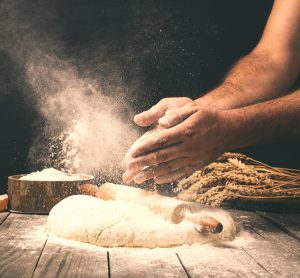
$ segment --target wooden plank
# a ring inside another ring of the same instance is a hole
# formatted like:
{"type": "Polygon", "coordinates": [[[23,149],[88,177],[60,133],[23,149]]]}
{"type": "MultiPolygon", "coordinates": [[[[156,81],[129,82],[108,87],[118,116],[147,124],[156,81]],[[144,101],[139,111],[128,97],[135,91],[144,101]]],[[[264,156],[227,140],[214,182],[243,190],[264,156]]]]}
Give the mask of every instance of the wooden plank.
{"type": "Polygon", "coordinates": [[[20,215],[11,213],[0,227],[0,278],[15,277],[30,277],[33,273],[45,243],[46,239],[46,235],[44,232],[44,226],[46,218],[44,216],[20,215]]]}
{"type": "Polygon", "coordinates": [[[258,212],[258,214],[264,217],[273,223],[278,225],[278,228],[282,229],[282,230],[287,232],[294,236],[296,238],[300,240],[300,214],[286,214],[276,213],[262,212],[258,212]]]}
{"type": "Polygon", "coordinates": [[[107,253],[105,249],[87,244],[65,240],[56,240],[50,237],[47,242],[35,271],[33,277],[73,277],[108,277],[107,253]]]}
{"type": "Polygon", "coordinates": [[[11,212],[0,212],[0,225],[3,223],[10,213],[11,212]]]}
{"type": "Polygon", "coordinates": [[[261,276],[265,277],[272,276],[281,276],[296,277],[300,270],[300,245],[299,241],[285,233],[269,222],[253,212],[231,210],[236,221],[243,223],[245,231],[249,233],[252,239],[239,248],[220,248],[216,246],[207,245],[199,246],[195,251],[191,246],[191,250],[179,250],[178,253],[188,272],[193,276],[199,277],[203,276],[216,277],[254,277],[261,276]]]}
{"type": "Polygon", "coordinates": [[[271,275],[253,259],[241,249],[239,248],[216,246],[205,244],[207,245],[193,246],[189,248],[178,250],[178,254],[183,264],[186,268],[191,277],[268,277],[271,275]]]}
{"type": "Polygon", "coordinates": [[[173,249],[164,248],[157,249],[135,248],[114,248],[109,251],[110,268],[111,278],[118,277],[133,277],[131,278],[138,277],[188,277],[181,265],[173,249]]]}
{"type": "Polygon", "coordinates": [[[34,239],[38,237],[36,236],[41,236],[45,238],[47,234],[45,232],[45,225],[47,217],[46,215],[33,215],[23,214],[11,213],[0,227],[0,238],[4,237],[7,239],[34,239]]]}
{"type": "Polygon", "coordinates": [[[250,243],[242,248],[246,253],[273,276],[287,276],[292,277],[296,276],[296,273],[300,273],[300,242],[294,238],[285,233],[257,214],[253,212],[245,212],[232,211],[238,221],[242,222],[246,231],[250,233],[253,239],[250,243]]]}

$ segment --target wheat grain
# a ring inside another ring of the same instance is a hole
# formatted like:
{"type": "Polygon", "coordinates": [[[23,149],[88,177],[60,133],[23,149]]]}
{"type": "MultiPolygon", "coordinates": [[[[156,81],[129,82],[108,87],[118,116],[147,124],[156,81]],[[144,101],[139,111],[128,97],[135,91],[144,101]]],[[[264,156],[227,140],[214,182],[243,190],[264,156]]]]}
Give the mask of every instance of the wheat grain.
{"type": "Polygon", "coordinates": [[[273,167],[239,153],[225,153],[214,162],[208,165],[201,170],[182,180],[176,188],[177,198],[184,200],[210,204],[214,206],[220,206],[226,200],[241,198],[245,197],[250,198],[259,198],[300,197],[300,170],[279,168],[273,167]]]}

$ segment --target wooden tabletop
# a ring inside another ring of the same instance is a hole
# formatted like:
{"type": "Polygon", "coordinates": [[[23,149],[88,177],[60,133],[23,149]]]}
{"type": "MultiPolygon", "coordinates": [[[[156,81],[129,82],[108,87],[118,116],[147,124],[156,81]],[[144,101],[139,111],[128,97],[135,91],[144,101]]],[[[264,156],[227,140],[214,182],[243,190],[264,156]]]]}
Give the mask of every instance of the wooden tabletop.
{"type": "Polygon", "coordinates": [[[71,241],[65,240],[61,241],[48,236],[45,227],[47,216],[18,214],[6,212],[0,213],[0,278],[13,277],[270,277],[300,277],[300,214],[280,214],[231,210],[237,221],[241,222],[250,239],[246,244],[236,247],[212,245],[205,245],[193,247],[150,249],[128,248],[103,248],[81,243],[75,244],[71,241]]]}

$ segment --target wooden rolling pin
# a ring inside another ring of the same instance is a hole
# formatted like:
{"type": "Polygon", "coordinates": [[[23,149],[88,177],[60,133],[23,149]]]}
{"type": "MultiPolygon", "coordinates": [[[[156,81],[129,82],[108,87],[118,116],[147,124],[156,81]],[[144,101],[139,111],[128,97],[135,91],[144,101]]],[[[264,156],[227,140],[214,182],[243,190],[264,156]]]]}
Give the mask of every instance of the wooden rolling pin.
{"type": "Polygon", "coordinates": [[[184,220],[184,219],[193,223],[197,231],[201,233],[220,233],[223,229],[223,225],[212,216],[205,215],[201,212],[205,209],[208,210],[208,206],[185,202],[172,198],[160,195],[154,192],[147,191],[137,188],[116,184],[106,183],[98,187],[92,184],[85,184],[80,186],[80,190],[82,194],[89,195],[106,200],[122,200],[131,202],[146,206],[154,213],[163,215],[167,219],[171,220],[173,223],[177,224],[184,220]]]}
{"type": "Polygon", "coordinates": [[[0,212],[1,212],[7,209],[8,203],[8,195],[6,194],[2,195],[0,195],[0,212]]]}

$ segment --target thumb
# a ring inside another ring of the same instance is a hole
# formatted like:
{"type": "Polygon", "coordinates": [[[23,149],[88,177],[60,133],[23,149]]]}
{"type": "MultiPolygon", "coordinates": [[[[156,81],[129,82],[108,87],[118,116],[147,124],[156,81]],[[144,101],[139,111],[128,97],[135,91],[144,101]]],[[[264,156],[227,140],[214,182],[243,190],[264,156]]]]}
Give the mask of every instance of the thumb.
{"type": "Polygon", "coordinates": [[[148,110],[136,115],[135,114],[134,121],[137,125],[145,127],[153,124],[158,121],[160,117],[162,117],[167,109],[167,107],[159,103],[157,103],[157,104],[153,106],[148,110]]]}

